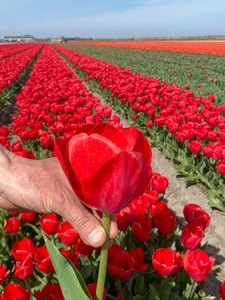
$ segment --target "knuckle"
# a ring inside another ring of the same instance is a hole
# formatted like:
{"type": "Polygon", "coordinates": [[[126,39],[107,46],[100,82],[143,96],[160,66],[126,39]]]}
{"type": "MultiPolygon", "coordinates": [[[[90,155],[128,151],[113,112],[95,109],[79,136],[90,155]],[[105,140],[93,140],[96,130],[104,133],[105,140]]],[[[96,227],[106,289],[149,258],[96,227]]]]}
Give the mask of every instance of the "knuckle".
{"type": "Polygon", "coordinates": [[[78,231],[82,230],[91,226],[91,217],[87,215],[78,215],[75,220],[74,223],[75,229],[78,231]]]}

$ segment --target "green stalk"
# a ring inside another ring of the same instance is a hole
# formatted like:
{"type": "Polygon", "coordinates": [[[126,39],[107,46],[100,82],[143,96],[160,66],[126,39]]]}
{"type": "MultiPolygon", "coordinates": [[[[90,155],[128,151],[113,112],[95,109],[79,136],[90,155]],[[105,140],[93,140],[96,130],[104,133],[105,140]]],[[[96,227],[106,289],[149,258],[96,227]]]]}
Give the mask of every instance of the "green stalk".
{"type": "Polygon", "coordinates": [[[96,296],[95,300],[102,300],[104,289],[106,273],[107,263],[108,251],[109,241],[110,221],[110,214],[107,213],[103,213],[103,227],[106,233],[106,240],[101,249],[100,263],[99,267],[99,271],[97,285],[96,296]]]}
{"type": "Polygon", "coordinates": [[[195,285],[195,281],[193,281],[192,284],[191,288],[190,297],[189,299],[192,300],[193,299],[195,290],[194,291],[195,285]]]}

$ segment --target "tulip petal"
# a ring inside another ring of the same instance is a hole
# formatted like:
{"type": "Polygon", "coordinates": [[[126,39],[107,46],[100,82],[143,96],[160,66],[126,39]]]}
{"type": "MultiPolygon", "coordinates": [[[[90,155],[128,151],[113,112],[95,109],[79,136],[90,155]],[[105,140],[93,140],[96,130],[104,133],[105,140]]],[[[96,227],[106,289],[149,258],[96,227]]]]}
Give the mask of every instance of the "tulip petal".
{"type": "Polygon", "coordinates": [[[84,181],[82,179],[93,177],[101,166],[114,156],[119,153],[120,149],[114,144],[110,141],[104,137],[93,133],[90,137],[85,133],[80,133],[82,134],[75,135],[69,142],[68,148],[69,152],[69,160],[73,170],[80,182],[84,181]]]}
{"type": "Polygon", "coordinates": [[[129,140],[126,150],[130,151],[134,151],[138,152],[143,153],[148,164],[150,164],[152,159],[152,152],[151,148],[147,139],[140,130],[139,130],[134,127],[130,127],[128,128],[124,128],[120,129],[120,130],[127,140],[128,142],[129,140]]]}
{"type": "Polygon", "coordinates": [[[150,179],[149,170],[144,157],[141,153],[122,151],[104,164],[96,173],[94,177],[88,178],[82,181],[82,191],[84,195],[85,201],[84,203],[89,207],[98,209],[101,211],[109,213],[115,213],[127,206],[129,202],[143,193],[146,189],[150,179]]]}
{"type": "Polygon", "coordinates": [[[105,137],[113,143],[122,150],[124,150],[126,149],[128,145],[127,141],[131,142],[130,141],[126,139],[123,133],[118,129],[105,123],[101,123],[101,124],[96,125],[93,130],[93,133],[101,134],[100,135],[105,137]]]}
{"type": "Polygon", "coordinates": [[[68,180],[75,193],[80,200],[84,199],[83,198],[79,181],[72,169],[69,160],[67,142],[65,139],[60,138],[54,140],[54,150],[57,157],[68,180]]]}

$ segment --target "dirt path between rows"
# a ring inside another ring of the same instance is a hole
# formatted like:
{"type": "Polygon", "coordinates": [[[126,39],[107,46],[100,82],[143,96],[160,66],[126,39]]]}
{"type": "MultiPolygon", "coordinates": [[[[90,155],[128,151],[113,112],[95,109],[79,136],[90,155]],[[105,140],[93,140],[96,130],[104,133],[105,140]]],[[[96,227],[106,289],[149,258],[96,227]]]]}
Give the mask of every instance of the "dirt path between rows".
{"type": "MultiPolygon", "coordinates": [[[[209,226],[206,230],[204,239],[202,241],[202,245],[208,242],[205,251],[211,256],[216,258],[216,264],[220,266],[219,274],[215,275],[211,274],[205,283],[204,290],[207,295],[216,296],[216,299],[220,299],[218,288],[225,279],[225,214],[211,208],[208,203],[206,192],[198,185],[187,186],[183,178],[179,176],[175,170],[175,166],[172,161],[166,158],[160,150],[156,148],[152,148],[153,154],[152,167],[154,172],[160,173],[162,175],[167,177],[169,181],[169,185],[166,191],[165,197],[168,202],[168,207],[176,212],[179,224],[186,224],[183,215],[183,209],[185,204],[190,203],[194,203],[199,205],[206,210],[206,211],[211,217],[211,222],[209,226]]],[[[122,123],[124,127],[132,126],[124,117],[114,111],[113,114],[119,115],[122,123]]],[[[100,99],[102,105],[107,104],[97,92],[92,94],[100,99]]],[[[86,83],[84,83],[88,89],[89,89],[86,83]]]]}

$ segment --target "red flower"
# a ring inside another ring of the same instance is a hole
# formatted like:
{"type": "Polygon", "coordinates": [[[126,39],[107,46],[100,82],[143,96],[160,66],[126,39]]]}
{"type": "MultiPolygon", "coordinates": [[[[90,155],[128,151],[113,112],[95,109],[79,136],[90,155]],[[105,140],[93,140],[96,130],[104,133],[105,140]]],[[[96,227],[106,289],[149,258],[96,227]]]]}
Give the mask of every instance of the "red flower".
{"type": "Polygon", "coordinates": [[[96,125],[86,125],[77,130],[75,134],[69,142],[59,138],[55,142],[55,152],[70,183],[78,197],[87,207],[94,208],[109,213],[115,213],[127,206],[129,202],[143,193],[146,189],[149,182],[149,164],[151,161],[151,149],[147,140],[141,131],[131,127],[127,128],[117,129],[107,124],[104,123],[96,125]]]}
{"type": "Polygon", "coordinates": [[[22,261],[17,261],[16,263],[14,276],[22,280],[25,280],[29,278],[33,275],[33,260],[31,254],[30,254],[22,261]]]}
{"type": "Polygon", "coordinates": [[[184,246],[189,249],[194,249],[200,244],[202,239],[204,236],[204,232],[201,226],[199,226],[191,224],[188,224],[183,228],[181,236],[181,241],[184,246]]]}
{"type": "Polygon", "coordinates": [[[20,229],[21,224],[17,217],[13,217],[11,218],[6,220],[6,224],[4,228],[4,230],[12,234],[13,234],[17,233],[20,229]]]}
{"type": "Polygon", "coordinates": [[[62,248],[61,253],[69,259],[70,259],[70,260],[74,265],[78,270],[79,265],[79,261],[76,255],[74,255],[71,251],[64,249],[63,250],[62,248]]]}
{"type": "Polygon", "coordinates": [[[145,215],[147,209],[147,205],[143,199],[142,197],[138,198],[137,198],[130,202],[128,206],[130,209],[133,215],[136,217],[140,215],[145,215]]]}
{"type": "Polygon", "coordinates": [[[225,174],[225,160],[221,160],[217,165],[218,166],[216,166],[219,173],[224,176],[225,174]]]}
{"type": "Polygon", "coordinates": [[[123,209],[118,213],[116,215],[117,225],[119,230],[122,231],[126,231],[132,222],[133,218],[133,216],[131,210],[127,207],[123,209]]]}
{"type": "Polygon", "coordinates": [[[122,246],[115,243],[113,243],[113,245],[109,248],[108,253],[108,261],[112,262],[112,261],[115,257],[116,255],[122,251],[123,251],[122,246]]]}
{"type": "Polygon", "coordinates": [[[164,193],[168,185],[168,180],[167,178],[163,176],[158,173],[154,173],[151,178],[150,182],[150,186],[151,188],[159,193],[164,193]]]}
{"type": "Polygon", "coordinates": [[[202,149],[202,145],[201,142],[197,140],[194,140],[190,142],[188,146],[191,152],[196,155],[200,153],[202,149]]]}
{"type": "MultiPolygon", "coordinates": [[[[93,284],[89,284],[88,283],[87,288],[93,300],[97,299],[96,298],[96,294],[97,284],[95,283],[91,283],[93,284]]],[[[104,288],[103,296],[102,300],[106,300],[106,289],[104,288]]]]}
{"type": "Polygon", "coordinates": [[[152,261],[154,270],[158,273],[163,276],[167,276],[171,275],[171,276],[175,275],[181,270],[183,266],[183,262],[181,254],[179,252],[175,252],[173,251],[169,248],[160,248],[155,251],[152,256],[152,261]]]}
{"type": "Polygon", "coordinates": [[[213,148],[211,144],[207,144],[203,149],[203,151],[204,155],[208,158],[212,157],[212,152],[213,148]]]}
{"type": "Polygon", "coordinates": [[[219,288],[220,295],[222,299],[223,300],[225,300],[225,280],[219,288]]]}
{"type": "Polygon", "coordinates": [[[33,212],[29,213],[21,213],[21,217],[23,221],[33,224],[35,223],[37,213],[36,212],[33,212]]]}
{"type": "Polygon", "coordinates": [[[8,137],[7,136],[9,135],[10,131],[10,127],[6,126],[2,126],[1,128],[0,126],[0,136],[8,137]]]}
{"type": "Polygon", "coordinates": [[[210,217],[199,205],[193,204],[190,203],[190,204],[185,205],[184,210],[183,209],[184,216],[187,222],[198,226],[201,226],[204,231],[208,226],[210,222],[211,218],[210,217]]]}
{"type": "Polygon", "coordinates": [[[164,201],[160,201],[152,205],[150,209],[154,225],[158,230],[161,233],[167,235],[171,233],[174,229],[176,224],[176,216],[174,212],[169,209],[164,201]]]}
{"type": "Polygon", "coordinates": [[[93,252],[95,248],[94,248],[91,246],[84,243],[82,239],[78,238],[78,239],[74,246],[74,249],[77,256],[82,255],[87,256],[87,257],[91,255],[93,252]]]}
{"type": "Polygon", "coordinates": [[[36,293],[36,300],[50,300],[48,299],[55,300],[65,300],[64,296],[63,295],[59,284],[46,284],[42,290],[38,290],[36,293]]]}
{"type": "Polygon", "coordinates": [[[143,248],[137,248],[130,250],[129,253],[133,258],[134,259],[135,267],[136,271],[141,272],[146,271],[148,268],[148,264],[143,264],[144,258],[144,253],[142,249],[143,248]]]}
{"type": "Polygon", "coordinates": [[[4,289],[1,295],[0,296],[0,300],[30,300],[30,291],[26,291],[23,287],[18,284],[11,282],[4,288],[4,289]]]}
{"type": "Polygon", "coordinates": [[[66,221],[65,221],[58,225],[57,231],[58,235],[58,236],[63,243],[68,246],[74,245],[77,241],[79,236],[77,232],[74,229],[71,224],[66,221]]]}
{"type": "Polygon", "coordinates": [[[24,238],[18,241],[14,244],[12,249],[11,252],[14,258],[18,261],[24,261],[27,257],[27,256],[31,254],[32,258],[34,258],[35,250],[36,248],[31,239],[27,238],[24,238]]]}
{"type": "Polygon", "coordinates": [[[145,242],[152,236],[152,221],[150,217],[143,215],[141,216],[139,216],[134,219],[132,227],[132,231],[135,238],[139,241],[144,243],[145,242]]]}
{"type": "Polygon", "coordinates": [[[36,249],[35,257],[35,261],[37,264],[36,263],[36,268],[44,273],[49,274],[47,273],[54,272],[54,268],[51,261],[48,251],[45,245],[42,246],[36,249]]]}
{"type": "Polygon", "coordinates": [[[107,264],[109,270],[114,277],[117,278],[125,280],[128,280],[134,271],[135,269],[135,262],[132,256],[128,253],[124,251],[122,251],[118,253],[111,262],[109,260],[107,264]]]}
{"type": "Polygon", "coordinates": [[[151,206],[151,205],[156,203],[158,201],[159,197],[158,192],[153,190],[149,190],[151,191],[148,191],[139,197],[144,201],[144,202],[147,206],[149,210],[151,206]]]}
{"type": "Polygon", "coordinates": [[[7,271],[6,267],[4,265],[0,265],[0,284],[1,286],[10,272],[9,270],[7,271]]]}
{"type": "Polygon", "coordinates": [[[43,231],[48,234],[50,235],[54,235],[57,231],[58,226],[59,224],[59,220],[56,214],[52,213],[53,214],[44,214],[40,219],[40,225],[43,231]]]}
{"type": "Polygon", "coordinates": [[[193,280],[198,282],[205,281],[209,273],[210,273],[215,261],[215,258],[211,257],[208,256],[206,252],[200,249],[195,249],[197,250],[187,250],[187,251],[184,256],[184,269],[188,272],[190,276],[193,280]]]}

